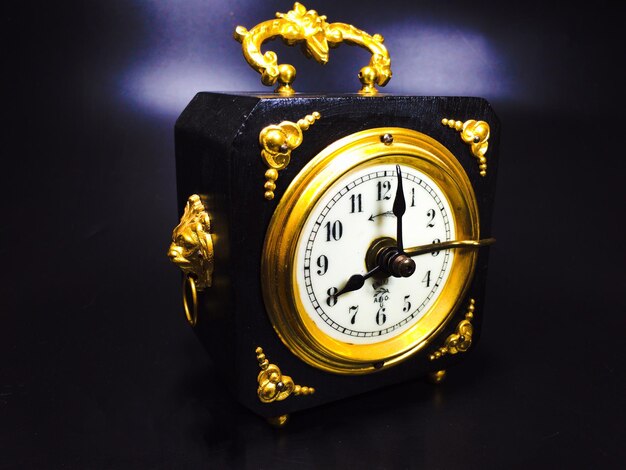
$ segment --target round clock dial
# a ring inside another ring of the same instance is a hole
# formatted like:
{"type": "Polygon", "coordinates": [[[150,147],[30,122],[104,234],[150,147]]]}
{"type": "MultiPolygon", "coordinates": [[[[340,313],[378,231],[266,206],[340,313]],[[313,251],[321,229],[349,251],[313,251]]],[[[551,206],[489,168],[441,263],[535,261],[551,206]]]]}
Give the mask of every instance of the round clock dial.
{"type": "Polygon", "coordinates": [[[462,240],[479,240],[477,204],[472,187],[461,165],[444,146],[424,134],[403,128],[383,128],[359,132],[337,141],[311,160],[293,180],[280,201],[268,228],[262,261],[262,280],[264,300],[272,323],[281,340],[302,360],[323,370],[344,374],[358,374],[372,372],[397,364],[423,348],[440,332],[461,303],[472,277],[476,258],[475,249],[423,250],[424,246],[462,240]]]}
{"type": "MultiPolygon", "coordinates": [[[[397,222],[392,210],[398,187],[397,168],[391,164],[378,164],[356,169],[338,179],[318,202],[311,212],[297,243],[295,268],[297,293],[307,314],[324,333],[338,340],[358,344],[367,344],[381,342],[402,333],[418,321],[436,301],[450,274],[454,254],[452,249],[431,253],[416,260],[416,270],[410,277],[398,277],[381,275],[369,278],[361,289],[337,296],[351,274],[368,271],[366,264],[368,252],[377,240],[387,239],[390,247],[396,244],[397,222]]],[[[406,209],[403,219],[403,240],[406,247],[455,240],[455,227],[449,202],[440,187],[423,172],[409,166],[400,166],[406,209]]]]}

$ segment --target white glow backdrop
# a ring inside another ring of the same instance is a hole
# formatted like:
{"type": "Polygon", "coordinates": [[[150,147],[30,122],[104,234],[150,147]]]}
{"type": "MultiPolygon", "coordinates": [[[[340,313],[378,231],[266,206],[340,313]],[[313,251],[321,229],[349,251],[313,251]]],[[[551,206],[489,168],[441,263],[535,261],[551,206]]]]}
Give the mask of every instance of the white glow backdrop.
{"type": "MultiPolygon", "coordinates": [[[[542,79],[532,58],[542,53],[546,46],[535,39],[531,31],[483,21],[475,22],[461,11],[447,11],[444,5],[433,1],[428,10],[416,4],[392,0],[386,2],[337,2],[318,0],[315,5],[302,2],[309,8],[316,8],[320,14],[326,14],[329,22],[349,22],[372,34],[381,33],[391,54],[394,76],[383,92],[403,94],[483,96],[493,102],[527,106],[539,99],[551,99],[551,84],[542,79]],[[388,10],[380,11],[381,3],[388,4],[388,10]]],[[[143,1],[135,2],[147,39],[130,51],[129,66],[117,80],[117,85],[126,98],[151,113],[170,115],[178,114],[197,91],[260,91],[268,88],[262,86],[258,74],[249,67],[242,57],[240,45],[231,37],[237,23],[249,28],[262,21],[272,18],[276,11],[287,12],[292,6],[291,1],[221,1],[193,0],[143,1]]],[[[280,62],[294,63],[299,73],[294,87],[299,91],[314,92],[355,92],[359,86],[355,74],[369,59],[365,51],[343,45],[330,51],[330,64],[322,67],[301,55],[298,48],[288,48],[278,40],[264,46],[278,52],[280,62]]],[[[476,15],[471,6],[467,5],[468,12],[476,15]]]]}

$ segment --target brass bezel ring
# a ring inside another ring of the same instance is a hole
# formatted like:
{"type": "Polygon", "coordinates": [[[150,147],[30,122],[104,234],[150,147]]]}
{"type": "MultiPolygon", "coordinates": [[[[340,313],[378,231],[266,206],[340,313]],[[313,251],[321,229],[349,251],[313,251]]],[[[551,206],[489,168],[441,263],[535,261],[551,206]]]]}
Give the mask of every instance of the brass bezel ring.
{"type": "Polygon", "coordinates": [[[186,274],[183,279],[182,292],[183,305],[186,318],[189,323],[193,328],[197,324],[198,312],[198,304],[196,283],[194,278],[188,274],[186,274]],[[192,307],[191,311],[188,302],[188,295],[187,293],[188,289],[191,293],[192,307]]]}
{"type": "Polygon", "coordinates": [[[473,277],[477,256],[476,250],[464,248],[455,250],[450,274],[434,304],[413,326],[388,340],[371,344],[353,344],[337,340],[323,333],[306,312],[297,294],[297,278],[295,270],[296,248],[307,220],[318,201],[335,182],[354,169],[377,164],[399,163],[410,166],[427,175],[438,184],[448,199],[455,225],[457,240],[478,240],[480,236],[478,207],[473,188],[463,167],[444,145],[423,133],[403,128],[377,128],[355,133],[339,140],[323,150],[308,163],[292,181],[278,205],[268,227],[261,263],[262,288],[265,305],[273,327],[284,344],[299,358],[316,368],[333,373],[350,375],[371,373],[398,364],[426,346],[440,333],[461,305],[473,277]],[[385,144],[380,138],[386,134],[393,135],[393,145],[385,144]]]}

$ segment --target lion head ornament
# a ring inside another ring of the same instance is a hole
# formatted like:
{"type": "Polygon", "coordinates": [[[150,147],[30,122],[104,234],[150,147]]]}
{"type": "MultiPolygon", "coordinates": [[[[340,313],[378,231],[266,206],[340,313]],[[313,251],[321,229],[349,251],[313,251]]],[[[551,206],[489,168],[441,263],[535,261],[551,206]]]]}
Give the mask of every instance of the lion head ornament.
{"type": "Polygon", "coordinates": [[[172,262],[179,266],[186,275],[192,276],[196,282],[197,289],[201,290],[211,286],[214,260],[213,244],[210,232],[210,219],[198,195],[191,195],[187,202],[180,222],[173,231],[172,242],[168,251],[168,255],[172,262]]]}

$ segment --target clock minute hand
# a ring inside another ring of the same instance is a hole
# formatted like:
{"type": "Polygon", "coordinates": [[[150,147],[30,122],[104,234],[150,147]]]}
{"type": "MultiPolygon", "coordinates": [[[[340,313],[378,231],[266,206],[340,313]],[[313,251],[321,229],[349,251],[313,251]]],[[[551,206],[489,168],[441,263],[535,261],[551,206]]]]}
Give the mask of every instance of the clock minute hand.
{"type": "Polygon", "coordinates": [[[397,222],[397,247],[402,254],[403,250],[402,221],[402,217],[406,210],[406,204],[403,191],[403,187],[401,170],[399,165],[396,165],[396,170],[398,182],[395,199],[394,200],[392,212],[396,216],[397,222]]]}
{"type": "Polygon", "coordinates": [[[405,254],[409,257],[435,252],[447,249],[458,248],[477,248],[490,245],[496,242],[496,238],[487,238],[480,240],[456,240],[417,246],[405,250],[405,254]]]}

